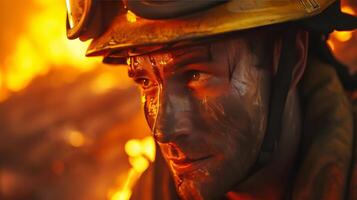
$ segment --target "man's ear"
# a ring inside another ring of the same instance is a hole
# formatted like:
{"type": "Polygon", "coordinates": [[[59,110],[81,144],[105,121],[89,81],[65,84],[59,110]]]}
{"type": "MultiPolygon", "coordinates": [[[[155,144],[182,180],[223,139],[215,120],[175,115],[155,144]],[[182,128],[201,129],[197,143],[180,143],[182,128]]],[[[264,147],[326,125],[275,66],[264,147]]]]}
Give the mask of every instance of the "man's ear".
{"type": "MultiPolygon", "coordinates": [[[[305,70],[307,62],[309,43],[309,33],[306,31],[302,30],[298,30],[296,34],[295,43],[296,58],[294,62],[294,67],[291,82],[291,88],[297,87],[296,86],[300,80],[305,70]]],[[[281,54],[282,46],[282,40],[280,39],[278,40],[277,40],[274,46],[274,53],[273,60],[274,72],[276,74],[279,63],[281,54]]]]}

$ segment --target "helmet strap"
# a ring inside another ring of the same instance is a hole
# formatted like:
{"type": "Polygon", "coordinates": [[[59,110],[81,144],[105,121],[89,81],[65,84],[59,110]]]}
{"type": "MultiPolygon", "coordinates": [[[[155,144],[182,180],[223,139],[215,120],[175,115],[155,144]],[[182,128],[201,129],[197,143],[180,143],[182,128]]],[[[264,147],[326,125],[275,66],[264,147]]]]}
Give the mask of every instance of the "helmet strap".
{"type": "Polygon", "coordinates": [[[270,100],[270,104],[268,118],[267,128],[261,148],[261,151],[255,164],[252,168],[250,174],[248,174],[247,178],[270,163],[274,158],[279,148],[279,140],[282,133],[282,124],[284,111],[287,98],[291,85],[292,81],[292,77],[295,64],[294,60],[295,61],[297,57],[296,52],[291,50],[296,48],[296,43],[295,43],[297,31],[294,28],[290,27],[289,30],[283,33],[282,46],[281,52],[279,60],[278,67],[277,71],[273,79],[270,100]]]}

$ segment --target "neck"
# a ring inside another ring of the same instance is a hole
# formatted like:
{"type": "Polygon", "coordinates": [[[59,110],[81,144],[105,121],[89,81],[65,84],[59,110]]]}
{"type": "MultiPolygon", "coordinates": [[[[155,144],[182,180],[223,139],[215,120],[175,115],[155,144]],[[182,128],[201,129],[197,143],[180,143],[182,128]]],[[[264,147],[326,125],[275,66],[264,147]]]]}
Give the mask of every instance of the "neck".
{"type": "Polygon", "coordinates": [[[285,107],[283,118],[282,132],[280,137],[279,146],[272,161],[268,165],[257,172],[245,181],[236,186],[233,190],[228,192],[226,196],[230,200],[256,200],[260,199],[271,200],[276,200],[283,199],[286,193],[289,188],[287,187],[296,158],[300,136],[301,121],[300,116],[300,107],[297,93],[295,89],[290,91],[287,100],[285,107]]]}

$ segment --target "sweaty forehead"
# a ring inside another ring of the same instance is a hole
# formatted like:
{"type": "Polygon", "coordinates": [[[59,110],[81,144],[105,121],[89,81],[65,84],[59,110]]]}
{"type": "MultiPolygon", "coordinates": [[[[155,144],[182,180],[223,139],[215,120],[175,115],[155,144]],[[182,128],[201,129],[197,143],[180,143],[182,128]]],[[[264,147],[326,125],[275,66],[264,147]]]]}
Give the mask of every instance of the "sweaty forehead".
{"type": "Polygon", "coordinates": [[[206,61],[210,60],[211,57],[210,44],[204,44],[200,45],[191,46],[177,49],[168,49],[148,54],[130,57],[129,60],[130,66],[134,69],[150,67],[154,66],[162,68],[174,67],[175,68],[195,62],[206,61]]]}

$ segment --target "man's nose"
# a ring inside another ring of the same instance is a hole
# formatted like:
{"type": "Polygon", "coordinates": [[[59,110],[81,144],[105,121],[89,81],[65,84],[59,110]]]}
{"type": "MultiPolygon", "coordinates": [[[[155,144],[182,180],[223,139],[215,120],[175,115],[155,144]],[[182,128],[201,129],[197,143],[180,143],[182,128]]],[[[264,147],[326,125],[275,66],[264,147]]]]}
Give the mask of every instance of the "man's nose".
{"type": "Polygon", "coordinates": [[[161,96],[160,100],[159,111],[156,121],[154,132],[154,136],[157,141],[161,143],[175,142],[176,141],[184,138],[188,136],[192,130],[192,115],[189,97],[185,95],[174,92],[164,92],[161,96]]]}

